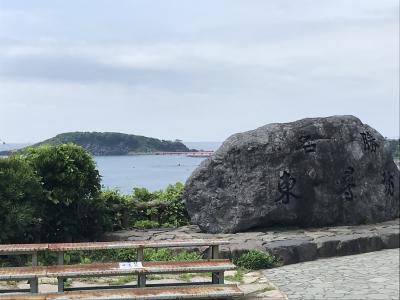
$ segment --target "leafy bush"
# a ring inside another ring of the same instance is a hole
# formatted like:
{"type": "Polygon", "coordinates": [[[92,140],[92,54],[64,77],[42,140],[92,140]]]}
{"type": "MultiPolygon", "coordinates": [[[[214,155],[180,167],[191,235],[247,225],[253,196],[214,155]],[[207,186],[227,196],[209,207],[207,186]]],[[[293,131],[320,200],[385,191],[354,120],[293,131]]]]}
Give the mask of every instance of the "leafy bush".
{"type": "Polygon", "coordinates": [[[145,188],[134,188],[133,191],[133,197],[136,201],[143,202],[149,202],[153,200],[155,200],[155,194],[154,194],[150,192],[145,188]]]}
{"type": "Polygon", "coordinates": [[[238,258],[234,260],[234,263],[239,267],[252,270],[264,269],[276,267],[281,265],[281,264],[280,260],[276,257],[268,253],[260,251],[254,250],[250,250],[250,251],[243,254],[238,258]]]}
{"type": "Polygon", "coordinates": [[[158,191],[151,193],[144,188],[134,190],[133,198],[135,206],[141,220],[149,220],[157,222],[159,227],[176,227],[188,224],[189,218],[182,198],[184,186],[183,184],[178,182],[174,185],[169,185],[165,191],[158,191]]]}
{"type": "Polygon", "coordinates": [[[149,220],[141,220],[136,222],[135,221],[134,228],[141,229],[148,229],[160,227],[160,224],[158,222],[149,220]]]}
{"type": "Polygon", "coordinates": [[[170,249],[162,248],[160,249],[145,249],[144,254],[144,260],[147,261],[169,261],[173,260],[173,254],[171,250],[170,249]]]}
{"type": "Polygon", "coordinates": [[[151,192],[144,188],[135,188],[132,195],[122,195],[116,190],[102,192],[101,197],[107,208],[106,216],[113,230],[128,228],[136,228],[141,229],[178,227],[189,223],[189,219],[182,197],[184,187],[182,183],[178,183],[168,186],[164,191],[151,192]]]}
{"type": "Polygon", "coordinates": [[[103,232],[104,217],[103,219],[105,207],[100,197],[100,175],[92,158],[82,147],[71,144],[63,144],[65,145],[43,146],[26,150],[24,156],[27,161],[33,168],[40,178],[45,195],[41,204],[42,209],[41,216],[43,218],[42,229],[42,241],[62,241],[64,242],[76,240],[92,239],[103,232]]]}
{"type": "Polygon", "coordinates": [[[183,252],[180,252],[176,255],[173,256],[173,260],[176,261],[195,261],[200,260],[202,259],[202,255],[197,252],[181,251],[183,252]]]}
{"type": "MultiPolygon", "coordinates": [[[[67,264],[86,264],[98,262],[113,262],[118,261],[120,262],[137,261],[137,253],[136,249],[114,249],[112,250],[79,251],[69,251],[64,254],[65,262],[67,264]]],[[[175,254],[171,249],[165,248],[158,249],[144,249],[144,261],[194,261],[202,259],[202,255],[197,252],[181,251],[175,254]]],[[[39,259],[40,264],[45,265],[57,264],[57,253],[45,252],[40,254],[39,259]]],[[[17,266],[22,264],[13,264],[17,266]]],[[[26,259],[23,264],[27,263],[26,259]]]]}
{"type": "Polygon", "coordinates": [[[160,191],[155,193],[157,198],[162,202],[167,204],[162,212],[161,219],[163,224],[169,224],[175,227],[186,225],[189,223],[189,217],[185,205],[183,201],[183,197],[184,185],[179,182],[174,185],[169,185],[165,191],[160,191]]]}
{"type": "Polygon", "coordinates": [[[15,156],[7,158],[0,158],[0,243],[13,243],[32,242],[38,239],[38,235],[41,228],[43,219],[40,214],[41,208],[41,201],[43,197],[43,190],[40,181],[40,177],[36,175],[33,169],[24,159],[19,156],[15,156]]]}
{"type": "Polygon", "coordinates": [[[100,197],[106,208],[105,215],[104,215],[106,222],[105,227],[107,231],[111,231],[124,229],[130,227],[130,220],[136,219],[136,214],[131,208],[132,200],[131,196],[122,195],[116,190],[108,190],[102,192],[100,197]]]}

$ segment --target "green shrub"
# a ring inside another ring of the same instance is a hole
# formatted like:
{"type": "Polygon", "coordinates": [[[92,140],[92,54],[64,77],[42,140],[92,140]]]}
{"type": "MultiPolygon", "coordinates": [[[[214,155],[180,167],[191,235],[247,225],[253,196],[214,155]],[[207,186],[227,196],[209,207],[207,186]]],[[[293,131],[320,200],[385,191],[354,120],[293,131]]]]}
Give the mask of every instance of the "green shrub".
{"type": "Polygon", "coordinates": [[[160,227],[159,223],[155,221],[147,220],[142,220],[135,222],[134,227],[138,229],[147,229],[156,228],[160,227]]]}
{"type": "Polygon", "coordinates": [[[110,190],[102,192],[101,197],[107,208],[106,217],[109,230],[117,230],[127,228],[149,229],[150,228],[170,228],[185,225],[189,223],[189,219],[182,197],[184,187],[182,183],[168,186],[164,191],[149,192],[146,188],[135,188],[132,195],[122,195],[116,190],[110,190]]]}
{"type": "Polygon", "coordinates": [[[133,197],[136,201],[143,202],[148,202],[154,200],[155,200],[155,195],[147,190],[146,188],[134,188],[133,191],[133,197]]]}
{"type": "Polygon", "coordinates": [[[184,185],[179,182],[174,185],[169,185],[165,191],[160,191],[155,193],[157,198],[162,202],[167,203],[161,215],[161,224],[169,224],[175,227],[186,225],[189,223],[189,217],[185,205],[183,201],[183,197],[184,185]]]}
{"type": "Polygon", "coordinates": [[[264,269],[276,267],[280,265],[282,265],[281,264],[280,260],[276,257],[268,253],[260,251],[254,250],[250,250],[250,251],[244,254],[243,254],[238,258],[234,260],[234,263],[239,267],[252,270],[264,269]]]}
{"type": "Polygon", "coordinates": [[[171,250],[170,249],[162,248],[160,249],[146,249],[144,252],[144,261],[169,261],[173,260],[173,254],[171,250]]]}
{"type": "Polygon", "coordinates": [[[173,260],[176,261],[195,261],[200,260],[202,259],[202,255],[197,252],[181,251],[183,252],[180,252],[176,255],[173,256],[173,260]]]}
{"type": "Polygon", "coordinates": [[[106,208],[105,215],[106,227],[105,225],[107,231],[111,231],[124,229],[130,227],[130,223],[137,219],[136,212],[132,208],[132,197],[120,194],[119,190],[108,190],[102,192],[100,197],[106,208]]]}
{"type": "Polygon", "coordinates": [[[47,241],[52,242],[59,241],[63,242],[85,240],[94,238],[103,232],[105,206],[100,197],[100,176],[92,157],[82,147],[71,144],[65,144],[52,146],[48,145],[29,149],[24,152],[24,156],[27,161],[33,168],[40,178],[46,197],[43,198],[40,205],[42,208],[41,216],[43,219],[41,234],[42,241],[47,241]]]}
{"type": "Polygon", "coordinates": [[[166,248],[163,248],[159,249],[146,249],[144,252],[144,260],[147,261],[195,261],[200,260],[202,259],[202,255],[197,252],[189,251],[181,251],[177,253],[175,253],[170,249],[166,248]]]}
{"type": "Polygon", "coordinates": [[[33,242],[39,239],[39,235],[42,225],[43,219],[40,213],[42,209],[42,199],[45,195],[41,185],[40,178],[34,171],[32,167],[20,156],[13,156],[8,158],[0,158],[0,243],[14,243],[33,242]]]}

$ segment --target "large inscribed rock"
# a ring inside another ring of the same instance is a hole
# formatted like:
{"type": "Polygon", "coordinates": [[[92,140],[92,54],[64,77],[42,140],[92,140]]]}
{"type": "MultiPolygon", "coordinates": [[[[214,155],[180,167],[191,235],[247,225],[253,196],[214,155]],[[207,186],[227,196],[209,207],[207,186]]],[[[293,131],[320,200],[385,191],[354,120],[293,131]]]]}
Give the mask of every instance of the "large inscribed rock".
{"type": "Polygon", "coordinates": [[[227,139],[211,158],[204,161],[193,173],[186,183],[184,195],[188,212],[193,223],[198,224],[203,231],[214,233],[223,232],[237,232],[256,227],[265,227],[273,225],[320,226],[340,224],[354,224],[378,222],[399,217],[399,171],[394,162],[390,151],[385,145],[384,138],[374,129],[352,116],[334,116],[326,118],[309,118],[290,123],[270,124],[251,131],[236,134],[227,139]]]}

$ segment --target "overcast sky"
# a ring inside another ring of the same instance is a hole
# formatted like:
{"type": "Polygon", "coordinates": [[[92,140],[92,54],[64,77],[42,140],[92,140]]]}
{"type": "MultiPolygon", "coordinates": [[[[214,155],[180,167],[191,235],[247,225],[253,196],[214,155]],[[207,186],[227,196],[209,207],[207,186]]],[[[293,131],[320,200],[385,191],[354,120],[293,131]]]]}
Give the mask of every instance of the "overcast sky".
{"type": "Polygon", "coordinates": [[[389,137],[399,137],[399,5],[397,0],[225,0],[182,0],[178,1],[162,0],[125,1],[121,0],[7,1],[0,0],[0,139],[10,142],[36,142],[66,131],[112,131],[188,141],[222,141],[233,133],[245,131],[273,122],[289,122],[305,117],[328,116],[338,114],[353,114],[389,137]]]}

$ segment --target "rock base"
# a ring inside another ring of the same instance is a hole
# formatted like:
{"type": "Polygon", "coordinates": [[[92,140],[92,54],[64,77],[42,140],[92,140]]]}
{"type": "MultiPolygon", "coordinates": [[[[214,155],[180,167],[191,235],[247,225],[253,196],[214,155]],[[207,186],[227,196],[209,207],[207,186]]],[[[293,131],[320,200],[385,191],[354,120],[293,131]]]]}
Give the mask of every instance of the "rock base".
{"type": "Polygon", "coordinates": [[[356,254],[400,247],[400,240],[399,219],[375,224],[352,226],[343,226],[305,229],[289,228],[276,228],[231,234],[214,234],[202,233],[198,226],[193,225],[181,227],[176,229],[130,230],[114,232],[103,237],[107,241],[124,240],[162,240],[185,239],[221,239],[230,241],[229,245],[221,247],[221,256],[225,258],[235,258],[247,251],[252,249],[269,252],[280,257],[285,265],[322,258],[356,254]]]}

